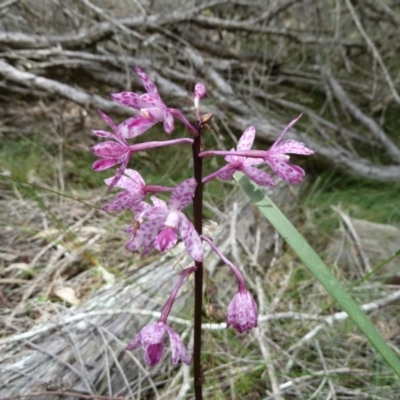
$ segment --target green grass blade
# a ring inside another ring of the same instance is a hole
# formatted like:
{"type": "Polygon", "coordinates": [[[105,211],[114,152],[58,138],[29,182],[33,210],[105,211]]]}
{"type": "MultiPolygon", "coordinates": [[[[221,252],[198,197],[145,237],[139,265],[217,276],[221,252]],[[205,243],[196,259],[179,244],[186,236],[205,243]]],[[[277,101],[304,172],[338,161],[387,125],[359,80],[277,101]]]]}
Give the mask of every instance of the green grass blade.
{"type": "Polygon", "coordinates": [[[330,271],[321,259],[297,230],[264,192],[260,188],[241,173],[237,172],[234,176],[242,188],[252,201],[291,247],[313,274],[351,319],[367,338],[393,370],[400,378],[400,361],[379,333],[366,315],[359,307],[350,295],[330,271]]]}

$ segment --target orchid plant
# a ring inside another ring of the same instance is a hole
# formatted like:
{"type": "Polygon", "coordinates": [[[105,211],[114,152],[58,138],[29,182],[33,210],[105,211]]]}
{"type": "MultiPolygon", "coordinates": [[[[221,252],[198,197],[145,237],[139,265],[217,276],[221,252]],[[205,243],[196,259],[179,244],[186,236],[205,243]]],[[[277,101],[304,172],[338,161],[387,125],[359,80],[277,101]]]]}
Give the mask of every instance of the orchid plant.
{"type": "Polygon", "coordinates": [[[224,151],[210,150],[202,151],[202,130],[213,114],[200,115],[200,103],[206,94],[206,87],[201,83],[196,83],[194,90],[194,108],[196,120],[193,126],[179,110],[167,107],[162,100],[154,83],[138,66],[134,68],[147,93],[141,94],[126,92],[111,94],[112,99],[120,104],[138,110],[134,116],[117,125],[106,115],[99,110],[100,117],[110,126],[112,132],[94,129],[93,134],[107,140],[92,147],[92,152],[100,158],[93,165],[93,170],[100,171],[119,165],[115,175],[105,180],[106,185],[123,189],[103,210],[116,212],[128,209],[134,213],[134,223],[125,230],[130,236],[126,246],[127,251],[141,251],[144,256],[155,249],[161,252],[169,251],[182,239],[188,254],[193,260],[194,265],[183,270],[176,285],[162,310],[159,320],[146,325],[132,339],[127,346],[127,350],[143,349],[145,362],[151,366],[160,362],[164,353],[164,336],[168,334],[172,349],[172,362],[177,365],[179,359],[187,364],[191,364],[191,358],[179,335],[167,325],[167,319],[180,286],[191,273],[195,274],[194,300],[194,346],[193,353],[195,398],[202,399],[201,336],[203,285],[203,243],[207,244],[232,271],[238,283],[238,289],[227,309],[227,327],[231,327],[240,333],[245,333],[257,326],[258,312],[256,302],[246,286],[244,278],[239,269],[222,254],[210,237],[202,234],[203,207],[202,198],[204,185],[214,179],[229,180],[236,171],[241,171],[257,184],[264,186],[273,186],[277,183],[272,176],[258,167],[266,163],[278,177],[292,184],[300,184],[306,172],[298,166],[289,164],[289,154],[309,155],[314,153],[302,143],[294,140],[282,140],[283,135],[297,122],[301,115],[290,122],[269,150],[251,150],[256,133],[255,126],[248,127],[240,138],[236,150],[224,151]],[[161,147],[187,144],[191,145],[193,156],[193,175],[174,187],[148,186],[138,171],[128,168],[128,164],[135,153],[161,147]],[[180,120],[189,131],[192,137],[132,144],[127,141],[144,133],[156,124],[162,121],[164,130],[168,135],[174,131],[174,119],[180,120]],[[202,160],[210,156],[225,156],[226,165],[206,177],[202,176],[202,160]],[[183,210],[193,202],[194,208],[194,222],[189,221],[183,210]],[[168,204],[154,195],[162,192],[171,192],[168,204]],[[147,194],[151,194],[151,204],[145,201],[147,194]]]}

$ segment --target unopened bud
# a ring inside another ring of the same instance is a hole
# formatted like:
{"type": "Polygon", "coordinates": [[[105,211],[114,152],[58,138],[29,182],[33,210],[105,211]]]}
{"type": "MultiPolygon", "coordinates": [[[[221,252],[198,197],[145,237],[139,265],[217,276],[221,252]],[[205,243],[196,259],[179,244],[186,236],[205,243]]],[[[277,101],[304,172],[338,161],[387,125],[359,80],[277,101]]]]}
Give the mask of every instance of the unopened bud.
{"type": "Polygon", "coordinates": [[[203,83],[199,82],[195,84],[194,91],[194,105],[196,110],[199,106],[199,101],[204,97],[206,93],[206,89],[203,83]]]}
{"type": "Polygon", "coordinates": [[[228,307],[227,318],[227,327],[231,326],[240,333],[246,333],[251,329],[257,327],[258,313],[257,306],[251,294],[245,289],[241,290],[236,293],[228,307]]]}

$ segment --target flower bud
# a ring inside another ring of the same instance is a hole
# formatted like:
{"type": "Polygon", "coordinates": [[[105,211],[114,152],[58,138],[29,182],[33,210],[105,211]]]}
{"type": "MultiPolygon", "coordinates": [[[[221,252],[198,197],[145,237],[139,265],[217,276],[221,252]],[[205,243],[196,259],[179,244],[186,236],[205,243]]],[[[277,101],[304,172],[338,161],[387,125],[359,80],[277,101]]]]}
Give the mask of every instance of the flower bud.
{"type": "Polygon", "coordinates": [[[227,327],[231,326],[240,333],[244,333],[257,326],[258,315],[258,311],[257,306],[253,297],[246,289],[242,289],[236,293],[228,307],[227,323],[227,327]]]}
{"type": "Polygon", "coordinates": [[[199,101],[204,97],[206,93],[206,89],[203,83],[199,82],[197,83],[196,84],[194,90],[194,103],[196,110],[199,106],[199,101]]]}

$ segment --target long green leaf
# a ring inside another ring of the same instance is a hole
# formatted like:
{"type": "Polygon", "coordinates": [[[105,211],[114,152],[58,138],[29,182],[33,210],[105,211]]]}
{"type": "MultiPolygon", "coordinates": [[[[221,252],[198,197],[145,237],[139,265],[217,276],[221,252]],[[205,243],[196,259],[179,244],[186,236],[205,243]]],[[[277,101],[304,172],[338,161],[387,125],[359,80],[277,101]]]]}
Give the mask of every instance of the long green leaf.
{"type": "Polygon", "coordinates": [[[237,171],[234,176],[242,188],[252,201],[291,247],[318,280],[363,333],[393,370],[400,378],[400,361],[379,333],[366,315],[357,304],[346,290],[335,277],[317,254],[297,230],[264,192],[244,175],[237,171]]]}

